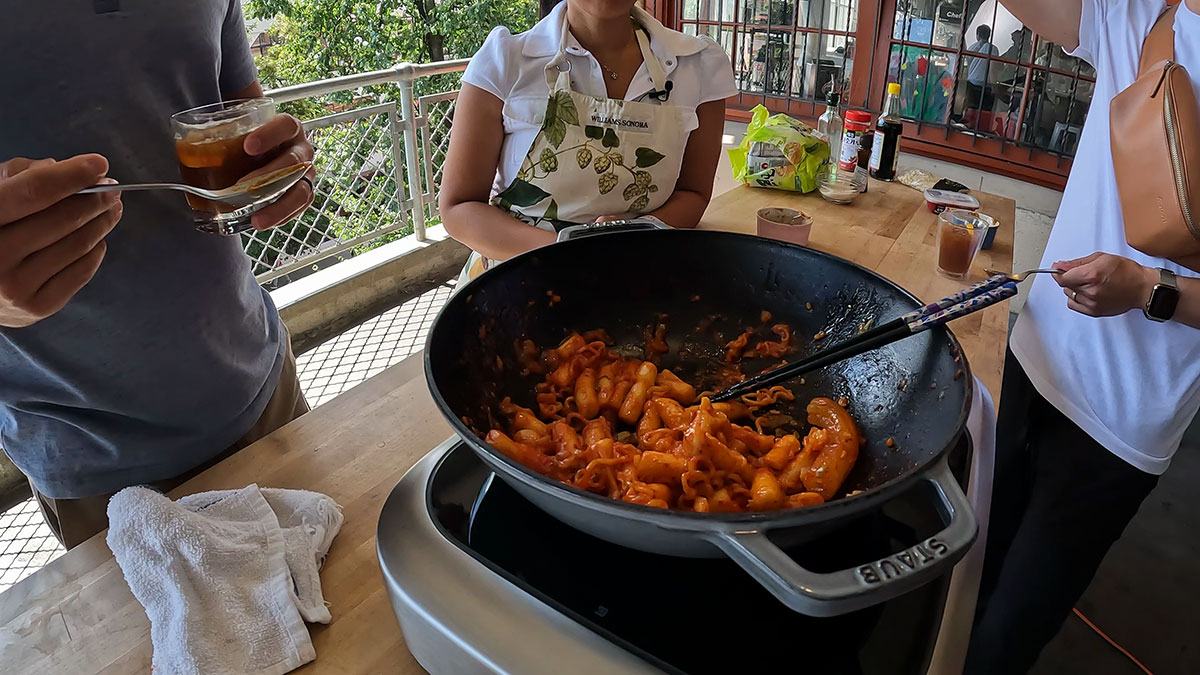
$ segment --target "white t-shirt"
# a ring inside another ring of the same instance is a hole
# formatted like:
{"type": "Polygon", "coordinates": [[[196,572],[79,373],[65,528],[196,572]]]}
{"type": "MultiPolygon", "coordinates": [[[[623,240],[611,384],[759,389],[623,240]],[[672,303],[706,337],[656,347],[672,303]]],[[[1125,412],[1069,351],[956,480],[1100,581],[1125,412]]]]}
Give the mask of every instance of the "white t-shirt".
{"type": "MultiPolygon", "coordinates": [[[[1175,322],[1154,323],[1137,310],[1110,318],[1092,318],[1067,309],[1064,292],[1046,275],[1037,277],[1011,339],[1011,348],[1041,395],[1104,447],[1142,471],[1163,474],[1200,404],[1200,331],[1175,322]]],[[[1161,0],[1083,0],[1079,47],[1072,53],[1094,65],[1097,75],[1095,93],[1062,202],[1041,266],[1101,251],[1123,256],[1150,267],[1164,267],[1187,277],[1195,274],[1163,259],[1151,258],[1127,246],[1109,142],[1109,101],[1136,79],[1141,46],[1164,6],[1161,0]]],[[[1174,22],[1176,61],[1186,68],[1200,97],[1200,17],[1184,6],[1179,9],[1174,22]]]]}
{"type": "MultiPolygon", "coordinates": [[[[567,3],[563,2],[529,31],[514,36],[503,25],[494,29],[469,65],[461,81],[487,91],[503,101],[504,138],[494,191],[499,193],[513,181],[541,125],[549,92],[544,69],[558,51],[560,36],[559,29],[567,3]]],[[[721,47],[710,38],[686,35],[669,29],[636,6],[633,13],[648,34],[651,51],[662,64],[672,88],[666,105],[680,106],[691,112],[686,117],[685,130],[690,131],[699,125],[694,110],[701,104],[734,96],[738,91],[729,60],[721,47]]],[[[568,35],[567,50],[574,91],[594,97],[607,97],[604,76],[597,60],[575,40],[574,35],[568,35]]],[[[636,74],[624,99],[629,101],[656,102],[646,95],[656,88],[644,63],[636,74]]]]}

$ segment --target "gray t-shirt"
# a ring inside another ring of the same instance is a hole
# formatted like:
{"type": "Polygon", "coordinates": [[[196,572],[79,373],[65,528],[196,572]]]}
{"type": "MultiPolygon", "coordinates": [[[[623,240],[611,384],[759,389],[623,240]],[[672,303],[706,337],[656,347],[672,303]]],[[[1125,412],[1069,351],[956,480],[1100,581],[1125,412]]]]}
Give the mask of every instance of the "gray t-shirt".
{"type": "MultiPolygon", "coordinates": [[[[0,328],[0,444],[40,491],[53,498],[92,496],[179,475],[226,450],[256,422],[276,387],[284,356],[283,333],[275,306],[254,279],[238,239],[195,232],[184,198],[175,192],[125,193],[123,218],[107,239],[107,256],[93,280],[60,312],[26,329],[0,328]]],[[[109,158],[111,176],[124,183],[176,179],[178,172],[169,120],[174,112],[216,101],[253,83],[256,77],[238,0],[80,0],[72,2],[1,1],[0,42],[11,57],[0,69],[0,162],[19,156],[64,158],[93,151],[109,158]]]]}

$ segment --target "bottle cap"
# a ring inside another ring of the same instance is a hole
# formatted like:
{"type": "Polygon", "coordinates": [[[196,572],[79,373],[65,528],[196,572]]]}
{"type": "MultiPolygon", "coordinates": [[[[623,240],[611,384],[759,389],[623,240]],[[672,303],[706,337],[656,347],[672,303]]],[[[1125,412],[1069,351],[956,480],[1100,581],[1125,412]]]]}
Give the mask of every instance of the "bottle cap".
{"type": "Polygon", "coordinates": [[[826,101],[828,106],[835,106],[839,105],[840,101],[840,93],[836,91],[832,91],[827,94],[826,101]]]}
{"type": "Polygon", "coordinates": [[[846,113],[846,120],[854,122],[867,123],[871,122],[871,115],[869,112],[862,110],[851,110],[846,113]]]}
{"type": "Polygon", "coordinates": [[[898,96],[901,91],[901,87],[899,83],[889,83],[887,87],[887,93],[894,96],[898,96]]]}

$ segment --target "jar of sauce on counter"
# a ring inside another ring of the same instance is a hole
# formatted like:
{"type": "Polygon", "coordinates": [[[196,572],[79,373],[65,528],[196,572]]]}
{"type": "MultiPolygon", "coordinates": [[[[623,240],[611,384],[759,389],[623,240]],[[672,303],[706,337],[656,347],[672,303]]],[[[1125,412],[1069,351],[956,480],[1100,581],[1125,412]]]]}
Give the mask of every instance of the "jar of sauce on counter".
{"type": "Polygon", "coordinates": [[[897,83],[889,83],[883,111],[877,122],[873,140],[874,148],[869,160],[870,177],[880,180],[890,181],[896,178],[900,141],[903,130],[903,124],[900,115],[900,98],[901,86],[897,83]]]}

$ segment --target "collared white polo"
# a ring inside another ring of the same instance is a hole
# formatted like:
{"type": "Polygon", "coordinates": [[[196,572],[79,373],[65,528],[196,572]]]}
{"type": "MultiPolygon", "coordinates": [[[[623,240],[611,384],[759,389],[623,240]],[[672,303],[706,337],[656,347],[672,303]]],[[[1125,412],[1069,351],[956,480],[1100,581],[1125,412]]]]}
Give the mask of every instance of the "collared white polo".
{"type": "MultiPolygon", "coordinates": [[[[528,31],[514,35],[503,25],[494,29],[468,66],[462,81],[489,92],[504,102],[504,138],[494,191],[499,192],[512,182],[540,127],[550,89],[543,72],[559,48],[559,29],[567,3],[561,2],[549,15],[528,31]]],[[[660,61],[672,86],[667,104],[685,108],[685,131],[693,130],[699,125],[694,111],[701,104],[734,96],[738,92],[730,62],[723,49],[708,36],[690,36],[667,28],[639,7],[634,7],[633,16],[644,28],[650,40],[651,51],[660,61]]],[[[573,91],[595,97],[607,97],[604,75],[595,57],[568,34],[567,51],[573,91]]],[[[656,89],[644,62],[635,75],[624,98],[629,101],[657,102],[646,95],[656,89]]]]}

